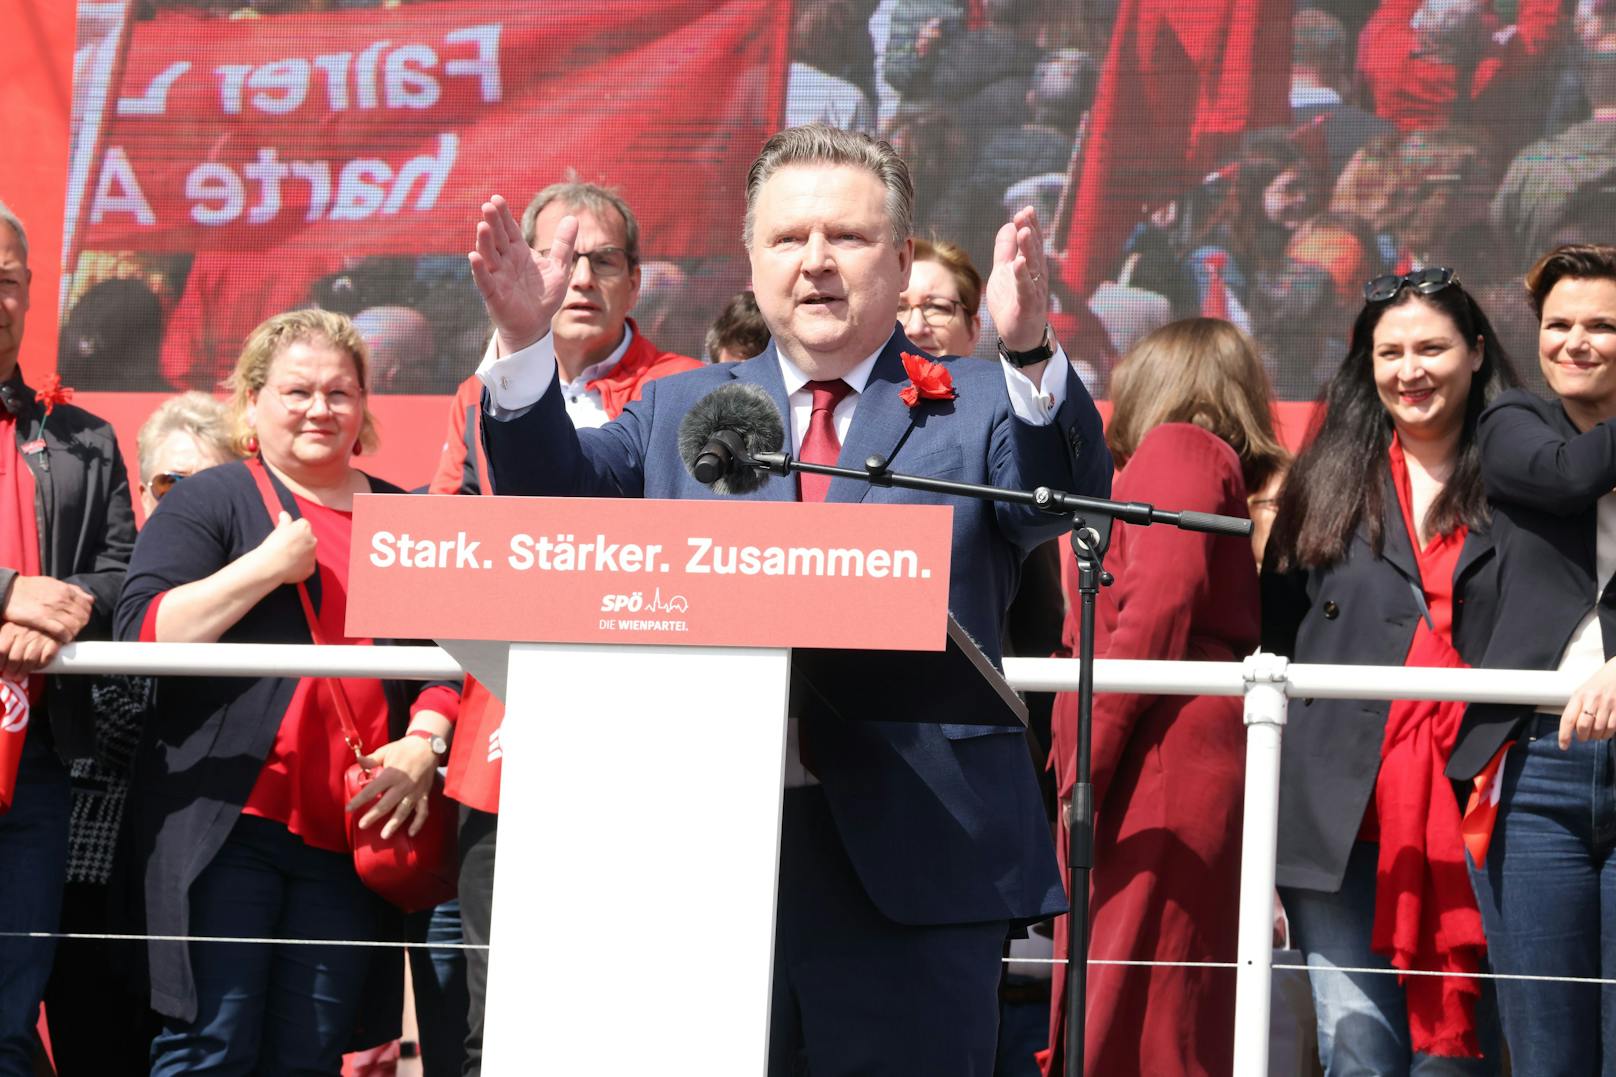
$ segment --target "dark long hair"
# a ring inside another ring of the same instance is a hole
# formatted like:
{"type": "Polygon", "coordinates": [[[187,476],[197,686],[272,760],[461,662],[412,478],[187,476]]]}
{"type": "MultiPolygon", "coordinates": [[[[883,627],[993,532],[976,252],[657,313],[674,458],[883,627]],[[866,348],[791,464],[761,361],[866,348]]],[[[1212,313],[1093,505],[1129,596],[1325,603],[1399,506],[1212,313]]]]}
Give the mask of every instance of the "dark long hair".
{"type": "Polygon", "coordinates": [[[1390,301],[1365,304],[1353,324],[1348,353],[1324,390],[1307,444],[1291,468],[1281,493],[1268,549],[1270,561],[1279,571],[1328,566],[1344,558],[1354,534],[1361,527],[1377,556],[1383,548],[1386,512],[1384,488],[1393,423],[1378,394],[1373,375],[1373,337],[1378,323],[1387,311],[1410,302],[1423,302],[1449,316],[1467,344],[1482,339],[1482,365],[1472,378],[1453,473],[1428,511],[1429,530],[1446,535],[1460,525],[1485,528],[1490,518],[1481,476],[1476,427],[1481,411],[1500,394],[1520,382],[1486,315],[1469,293],[1457,283],[1426,296],[1406,287],[1390,301]]]}

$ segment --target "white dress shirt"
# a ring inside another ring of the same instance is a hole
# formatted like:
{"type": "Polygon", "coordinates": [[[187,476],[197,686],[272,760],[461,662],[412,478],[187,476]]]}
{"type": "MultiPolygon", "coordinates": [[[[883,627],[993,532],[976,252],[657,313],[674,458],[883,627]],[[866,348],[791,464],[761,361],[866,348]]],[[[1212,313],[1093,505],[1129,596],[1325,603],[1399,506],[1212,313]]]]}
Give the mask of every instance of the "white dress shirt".
{"type": "MultiPolygon", "coordinates": [[[[1598,602],[1616,574],[1616,492],[1601,497],[1597,503],[1595,604],[1578,626],[1567,645],[1557,669],[1561,672],[1575,673],[1579,680],[1587,680],[1605,664],[1604,642],[1598,616],[1598,602]]],[[[1540,713],[1560,714],[1564,708],[1546,706],[1537,708],[1540,713]]]]}
{"type": "MultiPolygon", "coordinates": [[[[588,388],[588,383],[606,375],[621,361],[633,340],[633,328],[625,322],[622,339],[617,347],[604,359],[586,368],[572,381],[560,380],[566,412],[575,427],[580,429],[600,427],[610,420],[599,392],[588,388]]],[[[514,372],[514,376],[532,378],[542,382],[542,386],[527,407],[541,397],[553,378],[561,378],[555,357],[553,335],[547,334],[540,341],[516,355],[535,353],[535,361],[514,372]],[[548,375],[539,379],[534,368],[547,369],[548,375]]],[[[490,339],[477,373],[500,361],[497,339],[490,339]]],[[[492,415],[508,417],[526,411],[524,407],[507,411],[493,410],[492,415]]],[[[508,368],[505,374],[513,374],[508,368]]]]}

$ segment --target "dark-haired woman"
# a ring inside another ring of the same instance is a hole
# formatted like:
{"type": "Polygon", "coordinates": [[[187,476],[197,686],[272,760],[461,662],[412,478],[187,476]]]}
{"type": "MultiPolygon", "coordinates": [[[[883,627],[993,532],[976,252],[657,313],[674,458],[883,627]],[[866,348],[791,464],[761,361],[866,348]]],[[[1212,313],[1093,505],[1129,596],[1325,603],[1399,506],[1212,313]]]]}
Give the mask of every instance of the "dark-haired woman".
{"type": "MultiPolygon", "coordinates": [[[[1472,876],[1496,972],[1551,977],[1616,978],[1616,767],[1610,738],[1616,727],[1616,596],[1606,589],[1616,569],[1616,348],[1616,247],[1579,245],[1558,248],[1539,260],[1526,277],[1528,298],[1540,321],[1538,345],[1541,372],[1558,400],[1550,403],[1525,392],[1508,392],[1483,414],[1480,425],[1481,471],[1494,505],[1499,582],[1498,621],[1483,663],[1494,668],[1560,670],[1586,679],[1565,707],[1471,705],[1448,769],[1452,777],[1474,782],[1477,803],[1498,805],[1490,840],[1471,843],[1472,876]]],[[[1499,1010],[1517,1074],[1590,1075],[1616,1072],[1616,999],[1608,985],[1505,979],[1498,984],[1499,1010]]]]}
{"type": "MultiPolygon", "coordinates": [[[[1370,281],[1344,359],[1325,390],[1321,423],[1290,471],[1280,499],[1262,575],[1264,648],[1301,662],[1458,667],[1478,660],[1491,628],[1493,561],[1475,428],[1484,406],[1517,383],[1486,316],[1449,270],[1435,268],[1370,281]]],[[[1297,944],[1308,960],[1319,1030],[1319,1054],[1327,1074],[1477,1074],[1498,1072],[1492,1020],[1475,977],[1408,977],[1335,971],[1342,968],[1416,969],[1464,974],[1481,970],[1485,943],[1464,868],[1459,804],[1441,773],[1464,712],[1461,704],[1312,699],[1293,701],[1283,751],[1277,880],[1297,944]]]]}

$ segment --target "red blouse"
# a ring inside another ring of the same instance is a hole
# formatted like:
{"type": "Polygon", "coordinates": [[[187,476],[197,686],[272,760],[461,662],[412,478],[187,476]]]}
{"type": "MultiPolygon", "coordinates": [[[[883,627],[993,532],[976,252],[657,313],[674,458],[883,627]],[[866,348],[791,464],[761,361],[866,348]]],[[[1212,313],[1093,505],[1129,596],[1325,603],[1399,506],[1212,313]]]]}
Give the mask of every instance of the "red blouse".
{"type": "MultiPolygon", "coordinates": [[[[350,847],[346,834],[343,774],[356,758],[344,741],[331,693],[335,680],[302,677],[297,684],[260,774],[243,808],[243,813],[282,822],[311,847],[346,853],[350,847]]],[[[345,636],[346,591],[353,516],[295,496],[299,512],[314,530],[320,590],[319,620],[328,644],[373,645],[373,640],[345,636]]],[[[389,742],[387,705],[380,680],[373,678],[341,678],[340,683],[348,701],[367,753],[389,742]]],[[[412,706],[412,714],[428,709],[454,720],[458,710],[459,694],[441,685],[424,690],[412,706]]],[[[142,631],[142,640],[155,640],[156,613],[163,594],[150,604],[142,631]]]]}

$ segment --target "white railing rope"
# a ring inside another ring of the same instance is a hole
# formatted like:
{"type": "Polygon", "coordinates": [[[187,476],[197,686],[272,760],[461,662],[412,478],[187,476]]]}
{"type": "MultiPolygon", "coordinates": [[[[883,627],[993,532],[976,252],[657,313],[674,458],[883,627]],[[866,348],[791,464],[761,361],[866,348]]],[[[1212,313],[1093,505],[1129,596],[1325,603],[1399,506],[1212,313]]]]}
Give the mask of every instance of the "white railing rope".
{"type": "MultiPolygon", "coordinates": [[[[1273,655],[1255,655],[1243,662],[1098,661],[1095,672],[1096,690],[1170,695],[1245,695],[1247,756],[1236,994],[1235,1073],[1238,1077],[1266,1076],[1272,961],[1272,905],[1278,825],[1279,757],[1289,698],[1432,699],[1563,706],[1580,682],[1576,676],[1552,672],[1289,664],[1273,655]]],[[[457,676],[461,670],[448,653],[437,647],[318,647],[305,645],[84,643],[68,644],[46,672],[78,674],[113,673],[161,675],[374,677],[423,680],[457,676]]],[[[1012,658],[1003,663],[1010,686],[1023,691],[1069,691],[1078,688],[1077,660],[1012,658]]]]}

